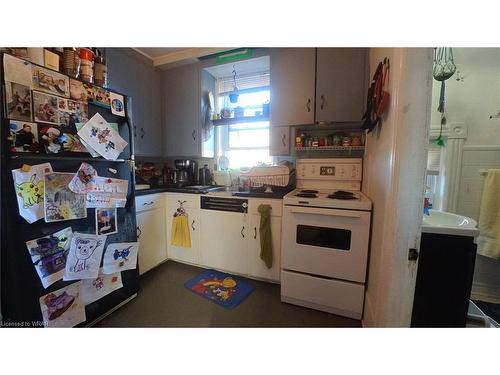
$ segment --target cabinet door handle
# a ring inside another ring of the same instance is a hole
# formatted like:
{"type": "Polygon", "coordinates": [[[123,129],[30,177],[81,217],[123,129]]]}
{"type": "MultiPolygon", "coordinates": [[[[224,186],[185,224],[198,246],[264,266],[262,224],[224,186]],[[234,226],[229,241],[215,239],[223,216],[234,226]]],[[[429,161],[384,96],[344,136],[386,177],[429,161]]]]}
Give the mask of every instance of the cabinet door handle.
{"type": "Polygon", "coordinates": [[[142,233],[141,229],[137,226],[136,229],[137,233],[138,231],[137,235],[137,239],[139,239],[142,233]]]}
{"type": "Polygon", "coordinates": [[[149,202],[145,202],[144,201],[143,206],[148,206],[153,204],[155,202],[151,201],[149,202]]]}
{"type": "Polygon", "coordinates": [[[245,237],[244,232],[245,227],[243,225],[241,231],[242,232],[240,232],[242,236],[243,239],[245,237]]]}
{"type": "Polygon", "coordinates": [[[194,225],[195,221],[193,219],[191,226],[193,231],[195,231],[195,229],[194,225]]]}
{"type": "Polygon", "coordinates": [[[254,239],[256,239],[257,235],[257,231],[255,226],[254,228],[254,239]]]}
{"type": "Polygon", "coordinates": [[[141,139],[143,139],[145,134],[145,131],[143,127],[141,127],[140,131],[141,129],[141,139]]]}
{"type": "Polygon", "coordinates": [[[193,140],[196,140],[196,130],[193,130],[192,135],[193,140]]]}
{"type": "Polygon", "coordinates": [[[283,134],[282,137],[282,143],[283,147],[286,147],[286,134],[283,134]]]}
{"type": "Polygon", "coordinates": [[[134,124],[134,137],[137,137],[137,128],[134,124]]]}
{"type": "Polygon", "coordinates": [[[325,96],[322,94],[320,98],[321,98],[321,102],[320,109],[323,110],[325,105],[325,96]]]}
{"type": "Polygon", "coordinates": [[[311,99],[309,98],[306,105],[307,111],[307,112],[311,112],[311,99]]]}

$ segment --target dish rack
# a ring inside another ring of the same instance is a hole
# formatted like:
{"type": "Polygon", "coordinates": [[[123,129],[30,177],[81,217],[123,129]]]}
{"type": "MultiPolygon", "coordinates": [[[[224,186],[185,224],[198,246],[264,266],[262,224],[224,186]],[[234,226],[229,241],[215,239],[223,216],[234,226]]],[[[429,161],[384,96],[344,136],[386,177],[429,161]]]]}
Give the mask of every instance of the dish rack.
{"type": "Polygon", "coordinates": [[[278,192],[289,191],[295,188],[296,179],[296,175],[295,170],[292,170],[287,173],[279,174],[273,174],[251,175],[245,176],[248,180],[248,185],[251,192],[262,192],[269,191],[278,192]]]}

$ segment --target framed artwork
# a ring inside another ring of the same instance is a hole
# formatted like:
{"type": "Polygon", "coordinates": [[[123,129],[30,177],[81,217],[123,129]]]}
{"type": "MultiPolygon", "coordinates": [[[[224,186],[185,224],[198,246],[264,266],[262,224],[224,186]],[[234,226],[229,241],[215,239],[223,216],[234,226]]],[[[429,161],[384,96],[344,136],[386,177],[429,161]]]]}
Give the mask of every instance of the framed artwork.
{"type": "Polygon", "coordinates": [[[40,122],[52,124],[59,125],[58,97],[56,96],[43,93],[37,91],[33,91],[33,98],[34,118],[36,122],[40,122]]]}
{"type": "Polygon", "coordinates": [[[85,194],[77,194],[70,190],[68,186],[74,176],[74,173],[68,173],[54,172],[44,175],[44,193],[45,198],[44,202],[45,220],[47,222],[51,222],[85,218],[87,217],[86,200],[85,194]]]}
{"type": "Polygon", "coordinates": [[[16,152],[39,152],[38,127],[36,123],[27,122],[10,120],[9,125],[11,151],[16,152]]]}
{"type": "Polygon", "coordinates": [[[33,65],[32,68],[32,83],[33,89],[45,92],[50,94],[54,94],[63,96],[68,97],[70,96],[69,83],[69,77],[65,75],[59,73],[45,68],[33,65]]]}
{"type": "Polygon", "coordinates": [[[8,119],[30,122],[32,121],[32,98],[31,94],[30,87],[18,83],[12,82],[5,82],[5,95],[7,115],[8,119]]]}

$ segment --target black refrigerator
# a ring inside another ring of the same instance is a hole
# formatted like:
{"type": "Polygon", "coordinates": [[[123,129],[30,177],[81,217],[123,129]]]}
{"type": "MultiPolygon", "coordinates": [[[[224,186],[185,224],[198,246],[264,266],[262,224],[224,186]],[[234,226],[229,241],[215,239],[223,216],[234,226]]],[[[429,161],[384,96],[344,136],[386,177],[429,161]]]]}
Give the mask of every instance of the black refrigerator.
{"type": "MultiPolygon", "coordinates": [[[[95,209],[87,208],[87,218],[47,223],[43,218],[31,224],[19,215],[14,184],[11,170],[23,167],[22,164],[33,165],[49,162],[54,172],[69,172],[76,173],[82,162],[86,162],[95,168],[99,176],[128,180],[127,202],[124,208],[117,208],[117,217],[118,233],[107,235],[106,246],[110,243],[137,241],[135,202],[133,128],[127,107],[130,100],[123,92],[125,108],[125,117],[113,115],[110,108],[99,104],[88,102],[88,119],[98,112],[110,123],[117,123],[120,136],[128,142],[128,146],[124,149],[117,160],[110,161],[100,157],[93,158],[89,153],[79,152],[62,152],[54,154],[27,152],[12,152],[9,140],[9,122],[5,101],[4,59],[1,53],[1,103],[2,138],[0,143],[1,159],[1,207],[0,302],[2,326],[30,326],[31,322],[41,322],[42,316],[39,298],[75,282],[59,280],[46,288],[42,286],[26,246],[27,241],[49,235],[70,226],[74,232],[95,233],[95,209]]],[[[86,321],[77,325],[79,327],[92,325],[107,314],[123,305],[135,297],[139,289],[138,264],[135,269],[120,272],[123,286],[91,304],[85,306],[86,321]]],[[[116,92],[110,88],[105,90],[116,92]]]]}

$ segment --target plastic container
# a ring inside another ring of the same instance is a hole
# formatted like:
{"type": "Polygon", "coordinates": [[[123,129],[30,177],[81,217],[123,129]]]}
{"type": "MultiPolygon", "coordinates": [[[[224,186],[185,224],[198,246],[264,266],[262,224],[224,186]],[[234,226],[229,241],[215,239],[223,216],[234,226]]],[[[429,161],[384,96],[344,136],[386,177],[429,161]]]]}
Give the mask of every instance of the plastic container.
{"type": "Polygon", "coordinates": [[[107,87],[107,67],[105,61],[105,59],[101,56],[97,56],[95,57],[94,66],[94,83],[99,86],[103,87],[107,87]]]}
{"type": "Polygon", "coordinates": [[[94,54],[92,50],[88,48],[79,48],[79,56],[81,60],[80,65],[80,71],[79,78],[84,81],[91,83],[93,83],[93,72],[94,54]]]}

